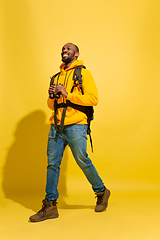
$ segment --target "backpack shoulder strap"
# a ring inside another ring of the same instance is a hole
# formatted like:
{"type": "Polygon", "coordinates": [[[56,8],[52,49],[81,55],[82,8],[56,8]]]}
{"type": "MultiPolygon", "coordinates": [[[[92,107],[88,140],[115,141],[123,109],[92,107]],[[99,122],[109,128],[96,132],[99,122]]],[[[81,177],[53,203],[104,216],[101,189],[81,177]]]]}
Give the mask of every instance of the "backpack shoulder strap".
{"type": "Polygon", "coordinates": [[[51,77],[50,86],[53,85],[55,77],[58,75],[60,75],[60,72],[57,73],[51,77]]]}
{"type": "Polygon", "coordinates": [[[73,91],[74,87],[78,86],[78,84],[81,90],[83,95],[82,82],[82,75],[81,74],[82,68],[86,68],[85,69],[87,68],[83,65],[80,65],[76,67],[74,71],[73,76],[74,84],[71,90],[71,94],[73,91]],[[78,79],[78,83],[76,83],[77,81],[78,79]]]}

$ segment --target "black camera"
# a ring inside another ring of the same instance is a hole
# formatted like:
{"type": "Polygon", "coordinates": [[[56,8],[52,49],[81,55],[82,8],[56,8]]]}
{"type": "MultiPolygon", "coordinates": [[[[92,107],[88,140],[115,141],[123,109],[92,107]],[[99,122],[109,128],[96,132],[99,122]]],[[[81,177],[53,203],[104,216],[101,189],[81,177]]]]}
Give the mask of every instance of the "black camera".
{"type": "MultiPolygon", "coordinates": [[[[58,98],[56,99],[60,98],[61,92],[59,92],[56,94],[53,93],[49,94],[49,98],[51,99],[58,98]]],[[[53,86],[57,86],[57,84],[53,84],[53,86]]],[[[62,84],[58,84],[62,86],[64,85],[62,84]]]]}

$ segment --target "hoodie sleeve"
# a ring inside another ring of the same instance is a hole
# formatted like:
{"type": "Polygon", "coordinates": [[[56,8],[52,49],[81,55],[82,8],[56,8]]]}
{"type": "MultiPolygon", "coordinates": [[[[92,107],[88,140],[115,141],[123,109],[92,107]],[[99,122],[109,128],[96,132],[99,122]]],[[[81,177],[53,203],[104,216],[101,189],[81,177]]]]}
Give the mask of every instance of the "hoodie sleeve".
{"type": "Polygon", "coordinates": [[[81,92],[76,91],[72,93],[68,93],[67,98],[68,101],[69,99],[72,103],[85,106],[96,106],[98,102],[98,93],[97,88],[96,86],[93,78],[92,75],[89,70],[83,69],[82,70],[82,86],[84,94],[82,96],[81,92]]]}
{"type": "Polygon", "coordinates": [[[47,104],[50,109],[54,111],[54,99],[50,99],[48,96],[47,104]]]}

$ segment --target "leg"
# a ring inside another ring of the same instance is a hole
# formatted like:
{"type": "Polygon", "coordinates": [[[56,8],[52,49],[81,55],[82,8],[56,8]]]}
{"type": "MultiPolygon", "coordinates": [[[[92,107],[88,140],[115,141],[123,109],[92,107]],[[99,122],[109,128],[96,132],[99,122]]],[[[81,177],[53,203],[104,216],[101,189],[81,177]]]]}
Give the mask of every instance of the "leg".
{"type": "Polygon", "coordinates": [[[51,125],[51,126],[48,139],[48,143],[47,152],[48,160],[47,175],[46,194],[45,198],[49,201],[52,200],[57,200],[59,196],[58,190],[57,188],[59,179],[60,167],[61,162],[64,150],[67,144],[66,143],[62,136],[59,133],[56,138],[56,130],[54,129],[54,125],[51,125]]]}
{"type": "Polygon", "coordinates": [[[51,125],[48,140],[48,146],[47,150],[48,160],[47,175],[46,194],[45,199],[42,201],[43,205],[42,204],[42,209],[28,219],[32,222],[37,222],[42,221],[47,219],[56,218],[59,216],[58,211],[56,204],[56,200],[57,200],[59,196],[57,187],[59,178],[60,166],[63,154],[66,144],[65,140],[63,138],[60,134],[58,134],[56,139],[56,132],[54,128],[54,125],[51,125]]]}
{"type": "Polygon", "coordinates": [[[104,185],[95,168],[91,161],[88,157],[88,155],[86,151],[87,135],[87,125],[79,124],[73,124],[75,125],[66,126],[66,130],[65,135],[67,141],[70,147],[74,157],[77,163],[84,173],[88,180],[91,184],[94,191],[95,192],[100,192],[104,191],[104,185]]]}

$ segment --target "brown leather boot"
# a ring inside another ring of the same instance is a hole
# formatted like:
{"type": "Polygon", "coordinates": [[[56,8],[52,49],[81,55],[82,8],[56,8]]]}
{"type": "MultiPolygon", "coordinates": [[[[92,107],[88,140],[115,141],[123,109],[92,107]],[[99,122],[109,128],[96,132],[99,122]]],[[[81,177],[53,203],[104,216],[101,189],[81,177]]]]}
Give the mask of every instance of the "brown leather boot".
{"type": "Polygon", "coordinates": [[[107,208],[108,204],[108,200],[110,196],[111,192],[110,194],[110,190],[108,190],[105,186],[105,190],[103,192],[97,193],[96,192],[97,201],[95,209],[95,212],[101,212],[105,210],[107,208]]]}
{"type": "Polygon", "coordinates": [[[40,211],[30,217],[29,220],[32,222],[37,222],[42,221],[48,219],[57,218],[59,216],[57,208],[56,203],[55,201],[50,201],[50,205],[47,199],[45,199],[41,202],[43,203],[42,208],[40,211]]]}

